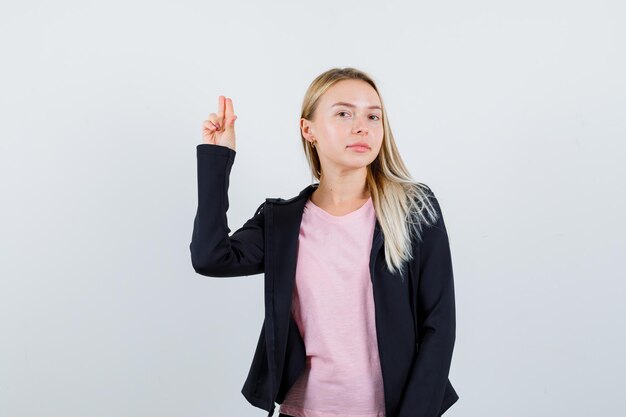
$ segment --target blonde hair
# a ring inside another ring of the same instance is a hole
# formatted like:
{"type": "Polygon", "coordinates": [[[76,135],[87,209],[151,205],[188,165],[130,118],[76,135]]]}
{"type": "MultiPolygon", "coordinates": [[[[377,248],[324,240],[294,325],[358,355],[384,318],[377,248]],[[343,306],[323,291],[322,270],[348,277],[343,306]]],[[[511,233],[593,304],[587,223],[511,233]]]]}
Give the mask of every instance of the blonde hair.
{"type": "MultiPolygon", "coordinates": [[[[387,269],[393,273],[398,272],[404,277],[406,263],[413,258],[412,240],[414,236],[421,240],[423,226],[436,223],[438,214],[429,198],[433,195],[428,185],[413,180],[401,158],[391,131],[382,97],[373,79],[366,73],[351,67],[329,69],[315,78],[307,89],[302,104],[301,117],[309,120],[313,119],[320,98],[328,89],[339,81],[353,79],[365,81],[375,89],[381,102],[383,127],[383,139],[380,151],[375,160],[367,166],[366,184],[369,191],[384,238],[387,269]]],[[[320,181],[322,167],[317,151],[304,137],[300,131],[303,149],[313,177],[320,181]]]]}

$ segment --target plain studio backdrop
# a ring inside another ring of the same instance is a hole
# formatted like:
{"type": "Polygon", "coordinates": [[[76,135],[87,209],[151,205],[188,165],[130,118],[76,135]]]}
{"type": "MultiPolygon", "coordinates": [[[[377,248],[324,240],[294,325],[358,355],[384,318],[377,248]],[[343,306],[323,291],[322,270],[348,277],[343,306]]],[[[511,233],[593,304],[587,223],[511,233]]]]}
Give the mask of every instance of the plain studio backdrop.
{"type": "Polygon", "coordinates": [[[414,178],[431,186],[441,202],[451,243],[457,302],[457,336],[450,377],[461,399],[445,414],[450,417],[619,416],[625,412],[620,402],[626,372],[624,307],[626,99],[626,7],[621,1],[509,1],[387,2],[127,1],[5,2],[0,9],[0,122],[0,210],[0,416],[5,417],[210,417],[264,417],[267,412],[249,405],[240,392],[249,368],[263,318],[263,275],[216,279],[197,275],[191,266],[189,247],[197,201],[196,156],[203,119],[216,110],[220,93],[233,98],[236,115],[237,153],[231,175],[229,225],[233,232],[247,220],[266,197],[292,197],[312,181],[300,144],[299,115],[305,89],[318,74],[332,67],[354,66],[371,74],[380,85],[398,147],[414,178]]]}

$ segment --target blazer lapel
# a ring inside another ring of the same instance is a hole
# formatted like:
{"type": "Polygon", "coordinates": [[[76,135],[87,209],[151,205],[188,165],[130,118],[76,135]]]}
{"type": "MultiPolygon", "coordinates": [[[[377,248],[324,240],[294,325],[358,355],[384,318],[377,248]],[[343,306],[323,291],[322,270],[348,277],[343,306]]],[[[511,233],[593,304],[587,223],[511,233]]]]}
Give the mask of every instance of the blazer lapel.
{"type": "Polygon", "coordinates": [[[267,198],[266,230],[265,307],[265,316],[269,318],[266,339],[268,350],[268,359],[273,385],[273,395],[275,396],[280,386],[283,371],[286,343],[291,313],[292,295],[296,271],[299,233],[304,207],[308,198],[315,190],[318,184],[311,184],[302,190],[296,197],[286,200],[279,198],[267,198]]]}

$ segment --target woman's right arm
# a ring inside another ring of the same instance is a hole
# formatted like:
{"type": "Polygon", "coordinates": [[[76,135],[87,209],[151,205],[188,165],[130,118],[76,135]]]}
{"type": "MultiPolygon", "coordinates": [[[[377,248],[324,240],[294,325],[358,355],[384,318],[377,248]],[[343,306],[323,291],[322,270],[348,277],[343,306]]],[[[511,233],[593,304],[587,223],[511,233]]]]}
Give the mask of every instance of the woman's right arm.
{"type": "Polygon", "coordinates": [[[229,277],[258,274],[264,271],[264,203],[259,206],[253,217],[246,221],[244,225],[229,236],[230,230],[228,226],[226,213],[229,207],[228,193],[230,172],[237,152],[229,147],[213,144],[198,144],[197,152],[198,206],[194,222],[192,238],[190,246],[192,264],[195,271],[201,275],[215,277],[229,277]]]}
{"type": "Polygon", "coordinates": [[[230,236],[226,213],[229,207],[228,193],[230,172],[236,155],[235,115],[232,100],[223,96],[218,96],[218,113],[211,113],[203,123],[203,143],[197,146],[198,207],[194,222],[192,238],[190,246],[192,265],[196,272],[202,275],[216,277],[227,277],[258,274],[264,271],[264,222],[263,203],[251,218],[230,236]]]}

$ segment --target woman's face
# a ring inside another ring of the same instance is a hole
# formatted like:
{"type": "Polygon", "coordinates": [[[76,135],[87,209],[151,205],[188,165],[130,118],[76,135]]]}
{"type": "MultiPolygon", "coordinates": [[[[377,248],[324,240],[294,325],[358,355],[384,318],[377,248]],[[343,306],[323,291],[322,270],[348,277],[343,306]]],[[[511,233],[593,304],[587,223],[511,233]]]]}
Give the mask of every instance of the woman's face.
{"type": "Polygon", "coordinates": [[[340,171],[367,167],[377,156],[383,141],[383,124],[380,98],[372,86],[363,80],[342,80],[328,89],[320,99],[312,121],[301,119],[301,125],[303,136],[310,141],[315,140],[315,147],[320,158],[323,171],[329,168],[340,171]],[[357,142],[365,143],[366,149],[353,146],[357,142]]]}

